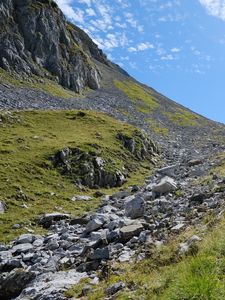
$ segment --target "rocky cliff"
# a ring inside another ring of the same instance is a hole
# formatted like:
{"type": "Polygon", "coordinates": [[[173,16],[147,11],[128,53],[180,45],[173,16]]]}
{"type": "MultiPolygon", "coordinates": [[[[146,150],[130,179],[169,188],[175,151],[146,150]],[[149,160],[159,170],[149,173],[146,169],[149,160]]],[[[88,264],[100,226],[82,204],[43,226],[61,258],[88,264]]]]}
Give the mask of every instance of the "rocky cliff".
{"type": "Polygon", "coordinates": [[[76,92],[80,92],[86,87],[93,89],[98,89],[100,85],[101,74],[95,62],[97,61],[116,69],[120,69],[108,61],[106,57],[93,41],[89,38],[87,34],[77,27],[67,21],[55,2],[50,0],[23,0],[0,0],[0,67],[20,78],[27,79],[31,77],[41,80],[38,77],[48,78],[58,83],[64,87],[72,90],[76,92]]]}

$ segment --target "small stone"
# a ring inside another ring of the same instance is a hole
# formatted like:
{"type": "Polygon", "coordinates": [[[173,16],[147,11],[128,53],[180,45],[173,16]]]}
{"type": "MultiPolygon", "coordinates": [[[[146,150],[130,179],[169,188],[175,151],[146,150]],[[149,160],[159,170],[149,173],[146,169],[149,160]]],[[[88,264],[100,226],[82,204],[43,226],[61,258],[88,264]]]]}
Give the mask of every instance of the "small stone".
{"type": "Polygon", "coordinates": [[[171,228],[171,231],[174,233],[179,233],[185,226],[185,224],[181,223],[179,224],[178,224],[175,226],[171,228]]]}
{"type": "Polygon", "coordinates": [[[4,213],[6,209],[6,205],[5,202],[1,201],[0,202],[0,214],[3,214],[4,213]]]}
{"type": "Polygon", "coordinates": [[[119,291],[125,288],[126,285],[125,284],[123,281],[118,281],[118,282],[109,286],[106,290],[106,294],[109,296],[111,296],[115,294],[119,291]]]}
{"type": "Polygon", "coordinates": [[[21,228],[21,225],[19,224],[14,224],[12,227],[12,229],[17,229],[21,228]]]}
{"type": "Polygon", "coordinates": [[[93,200],[93,198],[89,196],[88,196],[77,195],[73,196],[71,200],[74,201],[89,201],[93,200]]]}

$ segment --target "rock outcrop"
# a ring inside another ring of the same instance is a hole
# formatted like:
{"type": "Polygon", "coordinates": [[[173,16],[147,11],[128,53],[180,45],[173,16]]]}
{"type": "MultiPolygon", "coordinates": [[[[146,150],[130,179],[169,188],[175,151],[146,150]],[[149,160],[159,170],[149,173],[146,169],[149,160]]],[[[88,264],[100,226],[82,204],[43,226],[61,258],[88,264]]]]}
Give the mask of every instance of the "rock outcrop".
{"type": "Polygon", "coordinates": [[[58,83],[64,87],[72,90],[76,92],[80,92],[86,87],[97,90],[100,86],[100,73],[95,63],[97,61],[107,65],[113,66],[102,52],[86,33],[74,25],[67,21],[55,2],[51,0],[26,0],[22,1],[18,0],[0,0],[0,67],[20,78],[30,80],[30,76],[35,80],[41,80],[40,78],[48,78],[58,83]]]}
{"type": "Polygon", "coordinates": [[[57,167],[61,174],[67,176],[73,180],[75,184],[80,185],[86,186],[91,188],[112,187],[116,187],[121,186],[125,181],[125,173],[123,174],[121,170],[117,169],[116,167],[110,168],[112,161],[106,160],[99,156],[94,152],[90,151],[86,152],[78,148],[66,148],[56,153],[54,160],[55,167],[57,167]]]}

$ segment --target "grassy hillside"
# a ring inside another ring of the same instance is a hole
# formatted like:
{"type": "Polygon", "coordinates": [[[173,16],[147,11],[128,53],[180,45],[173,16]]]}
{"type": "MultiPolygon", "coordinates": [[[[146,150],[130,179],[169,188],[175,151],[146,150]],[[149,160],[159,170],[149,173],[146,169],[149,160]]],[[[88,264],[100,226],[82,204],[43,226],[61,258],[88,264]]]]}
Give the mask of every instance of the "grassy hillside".
{"type": "MultiPolygon", "coordinates": [[[[8,241],[20,233],[28,231],[24,227],[28,227],[36,230],[34,219],[38,216],[43,213],[55,211],[64,212],[69,212],[75,215],[79,215],[96,208],[99,203],[98,199],[88,202],[72,202],[71,199],[75,194],[85,194],[93,195],[96,190],[88,190],[81,192],[69,178],[63,176],[54,168],[52,163],[49,158],[58,151],[68,147],[77,147],[85,151],[97,151],[105,159],[110,158],[113,166],[120,169],[127,164],[133,172],[131,173],[126,186],[133,184],[141,184],[146,176],[151,172],[151,167],[149,161],[139,161],[127,150],[123,146],[116,136],[120,132],[130,137],[137,129],[129,125],[117,121],[101,113],[87,112],[80,114],[76,111],[24,111],[26,112],[0,113],[0,188],[1,190],[0,199],[6,202],[8,208],[5,214],[0,215],[0,241],[8,241]],[[12,229],[12,224],[19,223],[22,227],[21,229],[12,229]]],[[[117,189],[111,190],[101,190],[105,193],[111,193],[117,189]]]]}

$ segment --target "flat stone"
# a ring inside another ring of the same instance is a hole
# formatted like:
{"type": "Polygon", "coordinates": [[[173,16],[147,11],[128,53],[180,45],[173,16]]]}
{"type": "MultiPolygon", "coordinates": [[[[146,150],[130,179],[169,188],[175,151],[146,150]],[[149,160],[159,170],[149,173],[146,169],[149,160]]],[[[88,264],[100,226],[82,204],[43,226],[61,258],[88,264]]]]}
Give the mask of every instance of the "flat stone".
{"type": "Polygon", "coordinates": [[[103,248],[99,248],[95,250],[94,251],[94,252],[90,254],[89,258],[93,260],[96,260],[109,259],[110,254],[109,247],[105,247],[103,248]]]}
{"type": "Polygon", "coordinates": [[[32,243],[34,241],[35,237],[33,235],[29,234],[24,234],[20,236],[16,241],[17,244],[21,244],[32,243]]]}
{"type": "Polygon", "coordinates": [[[135,224],[131,225],[125,226],[120,229],[121,238],[123,242],[127,242],[128,241],[134,236],[138,236],[143,229],[144,231],[144,226],[143,228],[142,224],[135,224]]]}
{"type": "Polygon", "coordinates": [[[13,246],[13,248],[11,250],[12,253],[15,254],[25,253],[31,251],[33,249],[33,245],[29,243],[25,243],[27,244],[20,244],[13,246]]]}
{"type": "Polygon", "coordinates": [[[175,226],[171,228],[171,231],[174,233],[179,233],[185,226],[185,224],[181,223],[179,224],[178,224],[175,226]]]}
{"type": "Polygon", "coordinates": [[[97,229],[101,228],[104,223],[103,221],[97,218],[90,220],[87,225],[86,228],[86,232],[88,233],[96,230],[97,229]]]}
{"type": "Polygon", "coordinates": [[[77,195],[73,196],[71,200],[74,201],[89,201],[93,200],[93,198],[89,196],[88,196],[77,195]]]}
{"type": "Polygon", "coordinates": [[[56,212],[57,213],[52,213],[43,215],[39,220],[38,222],[40,226],[41,225],[45,228],[49,228],[52,224],[55,221],[59,221],[64,219],[68,219],[69,218],[69,214],[65,214],[56,212]]]}
{"type": "Polygon", "coordinates": [[[164,176],[168,176],[172,177],[176,175],[175,174],[176,169],[180,166],[176,165],[170,165],[172,166],[167,166],[162,168],[157,171],[158,173],[164,175],[164,176]]]}

